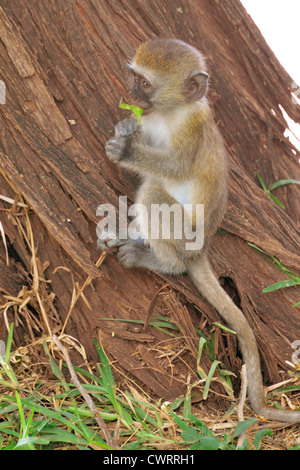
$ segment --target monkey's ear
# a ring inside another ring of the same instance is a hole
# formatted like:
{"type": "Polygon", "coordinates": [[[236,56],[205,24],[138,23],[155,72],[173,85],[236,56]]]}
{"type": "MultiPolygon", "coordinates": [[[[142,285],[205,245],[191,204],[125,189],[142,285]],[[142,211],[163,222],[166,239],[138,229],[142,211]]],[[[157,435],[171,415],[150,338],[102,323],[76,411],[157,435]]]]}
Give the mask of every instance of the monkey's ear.
{"type": "Polygon", "coordinates": [[[209,75],[205,72],[201,72],[197,71],[192,73],[185,81],[183,91],[186,101],[197,101],[201,99],[206,93],[207,87],[207,82],[209,75]]]}

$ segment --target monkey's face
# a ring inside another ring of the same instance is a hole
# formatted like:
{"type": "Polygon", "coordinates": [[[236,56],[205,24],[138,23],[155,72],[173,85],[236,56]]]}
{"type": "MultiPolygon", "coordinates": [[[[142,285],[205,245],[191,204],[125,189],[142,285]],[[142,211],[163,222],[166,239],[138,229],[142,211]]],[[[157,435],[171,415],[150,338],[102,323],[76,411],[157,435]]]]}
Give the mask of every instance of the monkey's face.
{"type": "Polygon", "coordinates": [[[161,110],[168,111],[186,102],[184,91],[184,77],[177,75],[165,73],[166,74],[159,74],[140,66],[133,64],[131,71],[131,88],[130,95],[134,104],[144,109],[143,116],[155,110],[161,110]]]}
{"type": "Polygon", "coordinates": [[[152,100],[155,94],[155,89],[150,80],[144,77],[143,75],[136,72],[132,68],[131,73],[131,80],[132,84],[131,88],[130,95],[134,104],[144,109],[144,114],[149,113],[153,109],[153,105],[152,100]]]}
{"type": "Polygon", "coordinates": [[[208,75],[205,70],[205,63],[201,53],[192,47],[180,41],[173,39],[159,39],[143,43],[138,49],[133,62],[129,66],[132,76],[132,85],[130,94],[132,99],[136,105],[144,109],[144,115],[156,110],[161,111],[171,111],[175,108],[188,102],[198,101],[205,95],[208,75]]]}

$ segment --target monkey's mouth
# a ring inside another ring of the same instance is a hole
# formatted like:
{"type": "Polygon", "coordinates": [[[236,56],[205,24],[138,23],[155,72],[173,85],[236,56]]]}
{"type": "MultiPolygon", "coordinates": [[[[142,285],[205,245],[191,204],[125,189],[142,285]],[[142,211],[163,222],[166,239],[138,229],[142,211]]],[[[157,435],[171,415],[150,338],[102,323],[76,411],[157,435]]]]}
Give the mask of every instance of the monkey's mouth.
{"type": "Polygon", "coordinates": [[[140,99],[137,98],[132,100],[133,104],[139,107],[144,109],[142,116],[149,114],[153,108],[153,105],[148,101],[141,99],[140,99]]]}
{"type": "Polygon", "coordinates": [[[153,109],[153,107],[150,103],[147,108],[145,107],[143,112],[143,116],[150,114],[153,109]]]}

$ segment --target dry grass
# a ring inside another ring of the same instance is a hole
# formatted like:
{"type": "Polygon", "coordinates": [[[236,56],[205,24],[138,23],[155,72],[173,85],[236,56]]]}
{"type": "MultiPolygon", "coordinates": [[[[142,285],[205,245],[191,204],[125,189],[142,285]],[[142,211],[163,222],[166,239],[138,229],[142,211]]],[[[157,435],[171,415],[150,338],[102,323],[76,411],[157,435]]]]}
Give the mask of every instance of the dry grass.
{"type": "MultiPolygon", "coordinates": [[[[0,306],[0,314],[8,332],[14,332],[14,337],[8,338],[7,344],[0,343],[1,354],[4,359],[0,365],[0,448],[13,447],[18,442],[30,448],[100,448],[107,446],[121,448],[189,449],[201,442],[192,440],[189,434],[198,433],[203,437],[210,438],[209,445],[221,444],[225,448],[236,448],[238,435],[234,436],[238,423],[238,416],[234,407],[226,414],[205,407],[205,401],[201,406],[192,404],[193,387],[187,387],[186,396],[172,404],[164,404],[152,399],[135,384],[124,376],[121,389],[114,383],[113,370],[118,364],[109,364],[102,348],[98,350],[100,367],[88,363],[85,349],[78,339],[65,334],[66,325],[79,298],[89,305],[84,290],[91,280],[88,276],[81,286],[73,281],[73,294],[66,320],[63,325],[55,306],[51,283],[45,274],[48,264],[41,265],[35,244],[33,227],[31,225],[30,208],[17,197],[10,208],[2,212],[15,226],[24,241],[25,248],[30,255],[30,272],[26,273],[27,282],[15,296],[1,289],[3,302],[0,306]],[[66,360],[66,350],[73,351],[81,358],[80,369],[75,369],[80,382],[75,388],[68,377],[74,373],[69,363],[69,371],[62,365],[66,360]],[[37,432],[38,424],[45,422],[49,440],[37,432]],[[28,441],[24,441],[26,423],[30,424],[27,437],[28,441]],[[65,416],[65,423],[58,419],[58,415],[65,416]],[[22,339],[16,332],[23,331],[22,339]],[[88,399],[92,404],[92,408],[88,406],[88,399]],[[59,344],[54,338],[59,337],[59,344]],[[62,430],[66,431],[65,439],[62,430]]],[[[299,430],[293,426],[257,420],[244,432],[240,444],[254,449],[255,436],[269,428],[273,434],[263,437],[261,449],[286,449],[299,444],[299,430]]],[[[290,395],[293,387],[297,390],[297,377],[292,377],[287,381],[272,388],[272,395],[278,394],[282,406],[293,408],[300,405],[300,395],[290,395]]],[[[243,419],[248,420],[254,416],[242,401],[243,419]]],[[[2,223],[0,229],[8,264],[9,253],[2,223]]],[[[66,267],[60,266],[55,269],[64,269],[67,275],[72,275],[66,267]]],[[[105,257],[105,252],[98,260],[99,267],[105,257]]],[[[175,349],[171,354],[176,355],[175,349]]]]}

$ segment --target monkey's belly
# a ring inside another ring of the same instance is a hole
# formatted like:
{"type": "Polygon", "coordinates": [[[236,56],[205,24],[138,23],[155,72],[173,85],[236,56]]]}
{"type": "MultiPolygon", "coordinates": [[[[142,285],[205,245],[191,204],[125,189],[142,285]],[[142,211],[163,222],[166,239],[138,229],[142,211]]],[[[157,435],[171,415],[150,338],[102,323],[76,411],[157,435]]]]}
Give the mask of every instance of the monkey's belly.
{"type": "MultiPolygon", "coordinates": [[[[164,180],[162,186],[165,191],[180,204],[183,206],[193,203],[194,187],[194,181],[189,180],[183,183],[173,182],[169,180],[164,180]]],[[[192,209],[187,207],[185,208],[188,212],[192,209]]]]}
{"type": "MultiPolygon", "coordinates": [[[[137,213],[135,217],[135,223],[139,230],[140,239],[149,240],[152,238],[152,225],[156,226],[156,219],[159,226],[159,220],[155,211],[160,205],[162,209],[162,220],[164,220],[164,205],[167,205],[170,209],[176,202],[184,207],[185,211],[192,216],[193,208],[192,209],[194,190],[194,181],[190,180],[182,183],[178,183],[168,180],[164,180],[159,182],[148,179],[142,184],[137,193],[135,204],[137,208],[137,213]],[[165,195],[164,191],[171,197],[169,198],[165,195]]],[[[166,209],[165,217],[169,218],[170,214],[168,209],[166,209]]],[[[179,229],[177,226],[177,231],[181,233],[182,227],[181,225],[179,229]]],[[[182,220],[180,216],[180,222],[182,225],[182,220]]],[[[172,233],[174,230],[173,226],[172,233]]]]}

